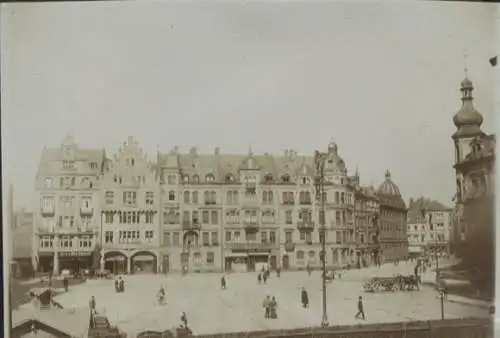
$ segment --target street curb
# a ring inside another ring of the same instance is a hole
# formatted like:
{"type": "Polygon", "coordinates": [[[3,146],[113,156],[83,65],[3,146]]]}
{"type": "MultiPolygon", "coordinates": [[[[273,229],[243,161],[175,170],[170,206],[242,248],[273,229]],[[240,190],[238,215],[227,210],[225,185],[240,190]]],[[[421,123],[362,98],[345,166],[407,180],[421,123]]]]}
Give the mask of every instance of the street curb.
{"type": "Polygon", "coordinates": [[[445,301],[452,303],[454,303],[464,305],[473,306],[484,309],[490,309],[491,306],[487,304],[470,303],[462,301],[450,299],[448,299],[445,301]]]}

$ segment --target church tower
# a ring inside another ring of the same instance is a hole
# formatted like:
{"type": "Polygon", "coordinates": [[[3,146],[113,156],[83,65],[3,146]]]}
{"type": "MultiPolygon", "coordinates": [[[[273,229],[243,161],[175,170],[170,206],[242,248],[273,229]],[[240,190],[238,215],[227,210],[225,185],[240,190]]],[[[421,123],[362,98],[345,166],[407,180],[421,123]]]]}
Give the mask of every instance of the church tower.
{"type": "MultiPolygon", "coordinates": [[[[472,94],[474,89],[472,81],[466,76],[464,80],[461,82],[462,106],[458,112],[453,116],[453,121],[457,129],[455,133],[451,136],[454,142],[455,154],[455,164],[461,163],[464,159],[466,155],[470,153],[470,144],[473,139],[478,136],[484,135],[481,128],[483,117],[475,108],[473,104],[473,98],[472,94]]],[[[457,191],[457,201],[461,201],[463,196],[463,179],[457,171],[456,175],[457,191]]]]}

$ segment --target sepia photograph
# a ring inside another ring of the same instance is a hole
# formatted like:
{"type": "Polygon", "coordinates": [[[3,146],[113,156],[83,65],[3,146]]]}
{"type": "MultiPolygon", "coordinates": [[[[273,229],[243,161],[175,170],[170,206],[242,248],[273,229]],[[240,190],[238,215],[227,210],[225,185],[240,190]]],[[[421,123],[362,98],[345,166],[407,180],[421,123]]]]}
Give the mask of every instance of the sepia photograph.
{"type": "Polygon", "coordinates": [[[495,152],[495,110],[499,109],[497,53],[500,20],[498,4],[430,1],[234,1],[124,1],[3,3],[0,8],[4,337],[100,338],[237,337],[407,338],[440,337],[494,338],[495,315],[495,152]]]}

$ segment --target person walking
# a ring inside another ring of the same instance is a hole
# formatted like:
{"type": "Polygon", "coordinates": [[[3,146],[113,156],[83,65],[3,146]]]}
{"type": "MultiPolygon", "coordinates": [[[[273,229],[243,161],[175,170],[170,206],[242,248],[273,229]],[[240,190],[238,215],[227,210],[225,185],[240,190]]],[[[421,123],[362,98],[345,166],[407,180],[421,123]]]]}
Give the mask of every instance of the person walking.
{"type": "Polygon", "coordinates": [[[92,314],[95,314],[96,312],[96,301],[94,296],[91,296],[91,297],[89,301],[89,307],[92,314]]]}
{"type": "Polygon", "coordinates": [[[275,319],[278,317],[277,314],[277,302],[275,296],[273,296],[271,301],[269,305],[269,316],[271,319],[275,319]]]}
{"type": "Polygon", "coordinates": [[[225,276],[222,276],[221,279],[221,289],[226,290],[226,281],[225,276]]]}
{"type": "Polygon", "coordinates": [[[358,301],[358,311],[356,315],[355,314],[355,319],[359,319],[360,317],[364,320],[366,320],[363,304],[362,296],[359,296],[358,301]]]}
{"type": "Polygon", "coordinates": [[[265,310],[265,317],[266,319],[270,317],[270,311],[271,299],[269,295],[267,295],[263,303],[263,307],[265,310]]]}
{"type": "Polygon", "coordinates": [[[304,287],[302,289],[301,296],[301,300],[303,308],[308,308],[309,302],[308,294],[304,287]]]}
{"type": "Polygon", "coordinates": [[[277,277],[280,277],[281,269],[281,268],[279,265],[276,269],[277,277]]]}
{"type": "Polygon", "coordinates": [[[260,272],[258,275],[258,283],[261,284],[262,282],[262,276],[260,272]]]}
{"type": "Polygon", "coordinates": [[[187,316],[185,312],[182,312],[181,315],[181,321],[186,329],[188,328],[188,321],[187,316]]]}

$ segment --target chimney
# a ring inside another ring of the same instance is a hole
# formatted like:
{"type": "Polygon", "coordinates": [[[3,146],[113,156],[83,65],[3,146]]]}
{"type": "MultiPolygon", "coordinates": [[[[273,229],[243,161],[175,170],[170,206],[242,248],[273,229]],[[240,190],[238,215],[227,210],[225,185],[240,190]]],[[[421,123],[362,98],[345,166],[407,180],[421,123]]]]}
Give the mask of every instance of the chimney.
{"type": "Polygon", "coordinates": [[[220,153],[220,149],[221,148],[217,147],[214,149],[214,153],[215,155],[219,155],[220,153]]]}
{"type": "Polygon", "coordinates": [[[197,149],[196,147],[192,147],[190,150],[190,155],[195,156],[197,155],[197,149]]]}

